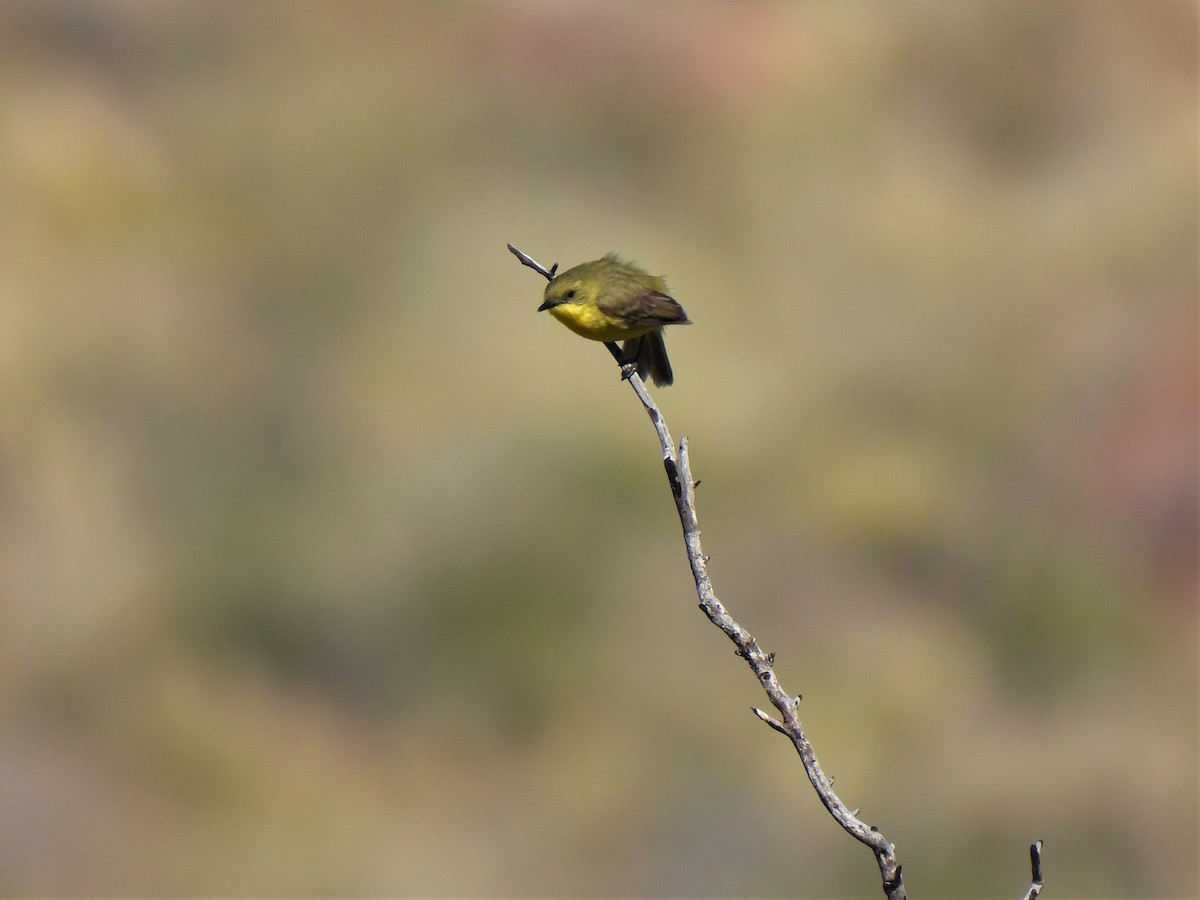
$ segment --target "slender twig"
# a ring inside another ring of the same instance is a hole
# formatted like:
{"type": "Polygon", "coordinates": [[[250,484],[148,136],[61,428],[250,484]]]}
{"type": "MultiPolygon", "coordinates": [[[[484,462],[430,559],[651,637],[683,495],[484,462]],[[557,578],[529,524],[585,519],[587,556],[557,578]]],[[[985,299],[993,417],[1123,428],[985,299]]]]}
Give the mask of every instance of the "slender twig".
{"type": "Polygon", "coordinates": [[[554,263],[549,269],[546,269],[529,256],[516,248],[510,244],[506,244],[508,250],[515,255],[522,264],[531,268],[543,275],[548,280],[552,280],[557,271],[558,267],[558,263],[554,263]]]}
{"type": "MultiPolygon", "coordinates": [[[[634,372],[626,377],[648,414],[658,435],[663,454],[663,462],[682,526],[685,545],[702,612],[735,643],[737,655],[746,660],[779,715],[778,719],[757,708],[753,709],[754,714],[773,729],[787,736],[800,756],[806,773],[823,805],[845,831],[872,850],[880,871],[884,893],[889,900],[906,900],[901,866],[897,859],[894,845],[875,827],[857,818],[858,809],[850,810],[832,789],[833,780],[824,773],[799,720],[798,707],[801,697],[791,695],[784,690],[773,670],[774,653],[764,653],[755,637],[736,622],[716,596],[707,572],[708,557],[703,553],[695,505],[695,488],[700,483],[692,479],[687,437],[680,439],[677,452],[666,423],[640,377],[634,372]]],[[[1031,846],[1033,882],[1022,900],[1033,900],[1042,890],[1040,855],[1042,841],[1031,846]]],[[[553,279],[557,264],[547,269],[509,243],[508,248],[520,261],[549,279],[553,279]]],[[[618,363],[623,362],[620,350],[615,343],[605,343],[618,363]]]]}

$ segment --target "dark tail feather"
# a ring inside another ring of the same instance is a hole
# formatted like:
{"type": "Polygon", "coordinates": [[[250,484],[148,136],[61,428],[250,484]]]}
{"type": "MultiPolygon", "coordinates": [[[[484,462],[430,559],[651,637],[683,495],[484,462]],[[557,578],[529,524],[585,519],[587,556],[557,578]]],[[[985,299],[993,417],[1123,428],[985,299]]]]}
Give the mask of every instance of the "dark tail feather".
{"type": "Polygon", "coordinates": [[[625,355],[630,358],[631,343],[636,343],[636,359],[638,375],[644,380],[650,377],[657,386],[663,387],[670,386],[673,382],[673,372],[667,356],[662,328],[646,334],[632,342],[625,342],[625,355]]]}

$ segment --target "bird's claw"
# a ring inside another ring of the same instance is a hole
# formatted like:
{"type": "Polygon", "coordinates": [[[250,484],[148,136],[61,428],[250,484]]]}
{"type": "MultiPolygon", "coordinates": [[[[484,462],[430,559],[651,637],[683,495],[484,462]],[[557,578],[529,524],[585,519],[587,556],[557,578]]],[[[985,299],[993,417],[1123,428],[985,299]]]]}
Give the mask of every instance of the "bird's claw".
{"type": "Polygon", "coordinates": [[[637,366],[636,362],[627,362],[622,364],[621,365],[621,381],[629,380],[637,371],[637,366]]]}

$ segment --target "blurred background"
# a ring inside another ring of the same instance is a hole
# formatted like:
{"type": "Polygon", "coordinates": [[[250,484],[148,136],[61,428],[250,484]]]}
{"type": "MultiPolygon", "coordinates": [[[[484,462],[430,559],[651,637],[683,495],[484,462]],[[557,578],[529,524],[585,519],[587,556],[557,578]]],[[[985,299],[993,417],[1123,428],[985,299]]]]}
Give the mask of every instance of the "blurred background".
{"type": "Polygon", "coordinates": [[[1054,896],[1194,896],[1197,891],[1197,6],[1173,0],[850,2],[204,2],[9,0],[0,6],[0,886],[3,894],[878,896],[875,861],[823,812],[790,745],[749,713],[765,700],[731,644],[699,613],[652,427],[606,352],[535,312],[545,281],[506,252],[509,241],[548,266],[619,252],[666,276],[696,325],[667,333],[678,383],[657,395],[672,430],[689,438],[716,593],[768,649],[841,796],[895,842],[913,896],[1017,896],[1029,880],[1027,844],[1041,837],[1054,896]]]}

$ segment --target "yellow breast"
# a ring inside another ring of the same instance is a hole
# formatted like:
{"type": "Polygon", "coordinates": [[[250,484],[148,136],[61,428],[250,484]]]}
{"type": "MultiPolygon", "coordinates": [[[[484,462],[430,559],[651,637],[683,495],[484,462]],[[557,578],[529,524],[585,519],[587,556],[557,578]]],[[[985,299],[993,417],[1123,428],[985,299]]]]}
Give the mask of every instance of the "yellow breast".
{"type": "Polygon", "coordinates": [[[550,312],[554,317],[576,333],[586,338],[598,341],[620,341],[638,337],[655,329],[653,328],[630,329],[619,320],[606,315],[594,304],[584,304],[566,303],[550,308],[550,312]]]}

